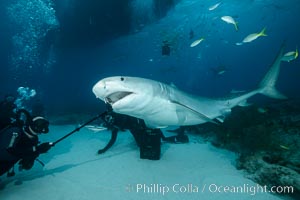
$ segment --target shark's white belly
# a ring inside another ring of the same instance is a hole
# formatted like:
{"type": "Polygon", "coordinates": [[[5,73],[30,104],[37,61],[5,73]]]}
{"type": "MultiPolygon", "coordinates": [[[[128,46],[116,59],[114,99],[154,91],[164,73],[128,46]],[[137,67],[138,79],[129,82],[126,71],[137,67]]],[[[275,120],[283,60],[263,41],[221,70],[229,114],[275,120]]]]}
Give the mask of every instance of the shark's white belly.
{"type": "MultiPolygon", "coordinates": [[[[198,114],[191,110],[177,104],[173,102],[169,99],[158,95],[154,96],[149,95],[144,97],[144,102],[137,105],[136,109],[133,109],[129,112],[115,108],[114,111],[119,113],[124,114],[143,119],[148,127],[155,128],[170,126],[182,126],[200,124],[208,121],[202,118],[198,114]]],[[[211,104],[207,105],[202,102],[201,108],[205,110],[211,110],[211,104]]],[[[212,116],[208,113],[209,117],[212,116]]],[[[197,101],[193,103],[198,103],[197,101]]]]}

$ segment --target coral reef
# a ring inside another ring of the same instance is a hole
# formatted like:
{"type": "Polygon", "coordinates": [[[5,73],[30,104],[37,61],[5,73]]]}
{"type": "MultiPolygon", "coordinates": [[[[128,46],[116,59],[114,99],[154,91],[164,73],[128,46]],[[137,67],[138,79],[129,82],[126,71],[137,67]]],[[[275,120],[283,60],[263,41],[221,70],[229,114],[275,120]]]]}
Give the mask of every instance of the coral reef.
{"type": "Polygon", "coordinates": [[[237,168],[245,170],[249,178],[262,185],[285,186],[294,186],[293,196],[299,197],[300,191],[300,111],[300,101],[292,100],[294,101],[283,101],[262,106],[238,107],[232,110],[231,115],[226,119],[222,125],[206,124],[187,128],[188,130],[201,135],[214,145],[221,148],[225,148],[235,152],[239,155],[237,162],[237,168]]]}

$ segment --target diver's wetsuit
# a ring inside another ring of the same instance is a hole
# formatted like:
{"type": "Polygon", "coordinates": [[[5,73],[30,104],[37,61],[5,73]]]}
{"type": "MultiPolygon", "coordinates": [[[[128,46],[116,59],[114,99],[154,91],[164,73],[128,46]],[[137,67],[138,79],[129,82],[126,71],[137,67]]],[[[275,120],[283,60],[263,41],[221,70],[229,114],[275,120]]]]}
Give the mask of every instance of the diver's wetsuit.
{"type": "Polygon", "coordinates": [[[31,169],[36,159],[40,154],[45,153],[53,146],[48,142],[44,142],[46,143],[39,144],[38,137],[37,135],[28,134],[29,131],[27,126],[22,127],[14,126],[13,125],[3,129],[0,133],[0,176],[7,172],[19,161],[19,165],[20,169],[24,169],[26,170],[31,169]]]}
{"type": "Polygon", "coordinates": [[[24,169],[30,169],[32,166],[34,161],[38,155],[36,149],[38,144],[38,140],[37,136],[30,138],[25,134],[22,128],[16,127],[9,127],[1,131],[0,136],[0,176],[6,172],[16,164],[20,160],[22,159],[23,164],[26,163],[26,166],[23,166],[24,169]]]}
{"type": "MultiPolygon", "coordinates": [[[[160,129],[153,129],[147,128],[143,120],[133,117],[126,115],[120,114],[110,111],[108,111],[102,115],[102,119],[104,122],[104,126],[111,130],[112,134],[111,138],[107,145],[102,149],[98,150],[98,154],[101,154],[107,151],[115,142],[117,138],[117,134],[119,130],[124,131],[129,130],[133,136],[142,153],[147,147],[152,146],[158,151],[157,154],[160,154],[160,140],[162,140],[171,143],[183,143],[188,142],[188,139],[183,142],[180,141],[179,135],[169,137],[165,137],[160,129]]],[[[186,135],[185,139],[188,137],[186,135]]],[[[156,154],[156,158],[158,157],[156,154]]]]}
{"type": "MultiPolygon", "coordinates": [[[[38,138],[38,134],[44,133],[48,133],[49,122],[40,116],[32,118],[29,112],[23,109],[16,112],[16,122],[11,124],[5,128],[0,131],[0,176],[9,171],[19,161],[19,165],[20,169],[24,169],[29,170],[33,165],[35,160],[40,154],[45,153],[52,147],[52,143],[47,142],[39,144],[38,138]],[[25,122],[21,122],[21,116],[23,113],[26,117],[25,122]]],[[[13,174],[9,173],[7,175],[14,175],[14,171],[13,174]]]]}
{"type": "Polygon", "coordinates": [[[133,136],[138,146],[140,146],[141,140],[141,133],[146,127],[143,120],[129,116],[120,114],[110,111],[111,112],[106,112],[103,116],[102,114],[102,119],[104,122],[104,126],[111,130],[112,134],[111,138],[109,142],[104,148],[99,150],[98,152],[99,154],[103,153],[109,149],[115,142],[117,138],[117,134],[120,130],[122,131],[129,130],[133,136]]]}
{"type": "Polygon", "coordinates": [[[6,99],[0,102],[0,130],[4,129],[6,127],[11,124],[12,118],[15,118],[15,114],[14,110],[16,107],[13,100],[8,100],[6,99]]]}

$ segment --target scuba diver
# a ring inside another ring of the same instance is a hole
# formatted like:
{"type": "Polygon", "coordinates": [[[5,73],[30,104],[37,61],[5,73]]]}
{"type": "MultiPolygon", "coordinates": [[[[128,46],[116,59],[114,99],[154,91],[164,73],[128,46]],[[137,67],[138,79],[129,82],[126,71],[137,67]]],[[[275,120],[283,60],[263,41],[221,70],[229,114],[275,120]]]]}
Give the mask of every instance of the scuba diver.
{"type": "Polygon", "coordinates": [[[12,120],[13,119],[15,118],[15,114],[14,110],[16,109],[15,101],[15,97],[11,95],[6,95],[4,98],[4,100],[0,102],[0,130],[1,130],[11,124],[12,120]]]}
{"type": "Polygon", "coordinates": [[[169,42],[166,40],[164,40],[162,45],[161,48],[163,57],[164,56],[170,56],[171,50],[169,42]]]}
{"type": "Polygon", "coordinates": [[[145,159],[156,160],[160,160],[161,146],[161,140],[171,143],[186,143],[189,141],[187,135],[179,134],[176,136],[165,137],[160,129],[154,129],[148,128],[145,124],[143,120],[133,117],[126,115],[115,113],[110,109],[102,114],[101,118],[104,122],[103,126],[108,128],[112,133],[111,138],[107,145],[102,149],[98,150],[98,154],[101,154],[107,151],[115,142],[117,138],[117,135],[120,130],[122,131],[129,130],[133,136],[136,142],[140,149],[140,158],[145,159]]]}
{"type": "Polygon", "coordinates": [[[39,145],[38,135],[43,133],[44,134],[48,133],[49,122],[44,118],[40,116],[35,117],[31,117],[28,111],[22,109],[16,112],[16,121],[0,131],[0,176],[7,172],[7,176],[11,176],[15,175],[14,166],[18,161],[20,170],[24,169],[27,170],[31,169],[35,161],[39,155],[45,153],[52,147],[52,143],[46,142],[39,145]],[[24,116],[26,120],[23,121],[24,116]]]}

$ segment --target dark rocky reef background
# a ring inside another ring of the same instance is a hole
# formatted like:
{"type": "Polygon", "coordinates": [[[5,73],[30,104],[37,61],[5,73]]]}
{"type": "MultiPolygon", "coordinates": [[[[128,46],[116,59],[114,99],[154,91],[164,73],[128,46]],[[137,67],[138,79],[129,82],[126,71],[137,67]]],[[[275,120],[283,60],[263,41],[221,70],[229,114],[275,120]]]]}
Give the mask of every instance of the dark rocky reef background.
{"type": "Polygon", "coordinates": [[[294,186],[294,191],[292,197],[296,199],[300,199],[300,118],[300,100],[291,100],[287,101],[283,101],[262,106],[238,107],[234,108],[230,116],[228,116],[222,125],[206,124],[184,128],[196,134],[200,134],[208,141],[220,148],[224,148],[236,152],[239,156],[236,164],[238,169],[244,170],[249,178],[262,185],[273,186],[294,186]]]}

